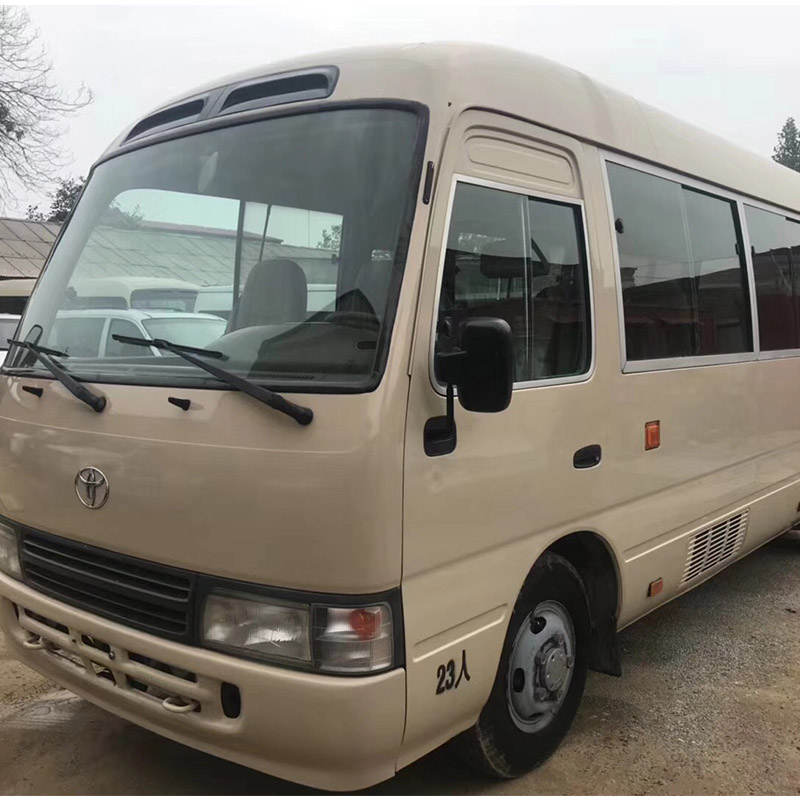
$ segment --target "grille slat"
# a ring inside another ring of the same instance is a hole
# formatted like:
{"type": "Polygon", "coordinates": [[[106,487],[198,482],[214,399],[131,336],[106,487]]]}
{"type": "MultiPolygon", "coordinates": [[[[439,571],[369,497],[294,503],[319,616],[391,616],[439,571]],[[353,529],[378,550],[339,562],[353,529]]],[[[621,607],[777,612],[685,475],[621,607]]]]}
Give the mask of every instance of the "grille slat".
{"type": "Polygon", "coordinates": [[[121,555],[105,550],[28,530],[24,530],[21,555],[25,580],[38,590],[65,602],[138,629],[181,641],[188,641],[192,630],[196,574],[121,555]]]}
{"type": "Polygon", "coordinates": [[[151,608],[126,606],[78,586],[61,583],[51,577],[39,574],[34,570],[29,570],[29,585],[72,605],[88,608],[105,617],[138,627],[145,627],[149,630],[161,632],[167,631],[181,636],[185,631],[185,622],[179,614],[172,618],[151,608]]]}
{"type": "Polygon", "coordinates": [[[724,521],[716,524],[695,534],[690,540],[687,547],[687,556],[684,573],[681,583],[685,583],[701,575],[737,553],[745,538],[749,516],[749,508],[724,521]]]}
{"type": "Polygon", "coordinates": [[[162,574],[152,569],[141,569],[130,563],[121,568],[119,561],[112,558],[97,555],[82,548],[60,546],[47,541],[26,537],[24,545],[27,552],[32,555],[51,556],[67,559],[77,564],[82,564],[92,568],[122,575],[129,581],[141,581],[168,593],[174,593],[177,598],[186,597],[191,589],[192,583],[191,579],[176,575],[170,580],[171,576],[162,574]]]}
{"type": "Polygon", "coordinates": [[[125,580],[124,573],[116,571],[120,578],[108,577],[99,570],[94,572],[73,566],[67,556],[54,557],[45,557],[28,551],[28,564],[60,574],[63,579],[86,583],[100,589],[106,589],[134,599],[140,597],[144,594],[152,599],[162,601],[166,607],[180,608],[184,605],[189,595],[188,591],[183,592],[181,597],[176,598],[158,590],[140,587],[125,580]]]}
{"type": "Polygon", "coordinates": [[[90,586],[73,582],[66,582],[51,575],[41,573],[36,567],[29,567],[28,574],[34,580],[44,581],[52,585],[55,590],[67,594],[71,592],[79,593],[98,602],[107,603],[115,609],[128,610],[134,614],[145,614],[157,619],[179,623],[185,616],[179,611],[173,611],[169,609],[152,605],[148,603],[140,603],[133,605],[124,602],[125,598],[116,598],[112,600],[109,596],[97,592],[90,586]]]}

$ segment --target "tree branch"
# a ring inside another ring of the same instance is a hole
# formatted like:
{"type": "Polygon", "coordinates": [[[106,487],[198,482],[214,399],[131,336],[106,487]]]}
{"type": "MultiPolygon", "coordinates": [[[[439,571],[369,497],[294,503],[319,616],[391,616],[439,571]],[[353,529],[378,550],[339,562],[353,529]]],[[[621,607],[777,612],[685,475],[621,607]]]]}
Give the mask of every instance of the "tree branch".
{"type": "Polygon", "coordinates": [[[0,5],[0,184],[3,200],[16,199],[13,189],[40,190],[54,182],[58,172],[66,166],[67,158],[59,143],[65,129],[59,123],[87,106],[93,99],[91,91],[82,84],[74,95],[65,92],[55,83],[53,66],[40,41],[40,33],[32,24],[25,8],[0,5]]]}

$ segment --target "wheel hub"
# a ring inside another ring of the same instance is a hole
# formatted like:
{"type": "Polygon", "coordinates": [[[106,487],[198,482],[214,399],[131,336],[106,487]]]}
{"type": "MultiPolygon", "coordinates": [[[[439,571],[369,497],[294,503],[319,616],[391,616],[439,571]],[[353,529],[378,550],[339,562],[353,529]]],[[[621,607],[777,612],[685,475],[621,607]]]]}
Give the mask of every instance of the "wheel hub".
{"type": "Polygon", "coordinates": [[[567,655],[566,650],[559,646],[551,648],[547,653],[542,664],[540,678],[542,684],[550,693],[555,692],[561,688],[567,676],[568,670],[567,655]]]}
{"type": "Polygon", "coordinates": [[[546,601],[539,604],[519,628],[509,661],[509,671],[507,683],[507,696],[510,714],[516,726],[527,733],[545,728],[558,712],[567,693],[572,676],[575,653],[575,633],[569,613],[559,602],[546,601]]]}

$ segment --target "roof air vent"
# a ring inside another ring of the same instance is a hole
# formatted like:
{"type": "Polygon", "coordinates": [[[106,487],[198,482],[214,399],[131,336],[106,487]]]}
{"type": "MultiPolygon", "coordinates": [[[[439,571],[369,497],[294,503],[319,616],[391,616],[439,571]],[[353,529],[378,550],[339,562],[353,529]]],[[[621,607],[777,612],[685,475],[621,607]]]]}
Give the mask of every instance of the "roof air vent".
{"type": "Polygon", "coordinates": [[[332,94],[339,74],[338,68],[330,66],[310,69],[296,72],[280,74],[233,86],[225,96],[217,113],[226,114],[293,102],[326,98],[332,94]]]}
{"type": "Polygon", "coordinates": [[[145,118],[135,125],[126,138],[126,142],[147,132],[151,133],[197,120],[203,110],[207,98],[199,98],[157,112],[145,118]]]}

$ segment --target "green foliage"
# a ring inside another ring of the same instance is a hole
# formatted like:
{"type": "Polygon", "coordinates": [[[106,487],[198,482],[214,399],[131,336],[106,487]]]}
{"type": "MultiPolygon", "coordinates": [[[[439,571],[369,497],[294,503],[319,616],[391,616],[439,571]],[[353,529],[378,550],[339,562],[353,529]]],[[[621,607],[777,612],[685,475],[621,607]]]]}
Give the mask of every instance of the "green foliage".
{"type": "Polygon", "coordinates": [[[789,117],[778,135],[778,143],[775,148],[772,158],[777,162],[796,171],[800,172],[800,133],[793,117],[789,117]]]}
{"type": "MultiPolygon", "coordinates": [[[[60,179],[56,191],[49,194],[51,201],[49,210],[42,212],[38,206],[29,206],[27,210],[27,219],[35,221],[63,224],[79,197],[86,179],[82,176],[77,178],[69,177],[60,179]]],[[[138,206],[132,211],[123,211],[114,201],[105,211],[101,224],[124,229],[134,229],[140,226],[142,219],[142,215],[138,206]]]]}
{"type": "Polygon", "coordinates": [[[27,218],[34,221],[63,223],[76,202],[85,182],[84,176],[76,178],[61,178],[57,190],[50,194],[51,201],[49,210],[45,212],[40,211],[39,206],[29,206],[27,210],[27,218]]]}
{"type": "Polygon", "coordinates": [[[321,234],[322,238],[317,244],[317,248],[334,251],[338,253],[340,250],[342,230],[342,224],[337,225],[332,225],[330,231],[328,229],[324,229],[321,234]]]}

